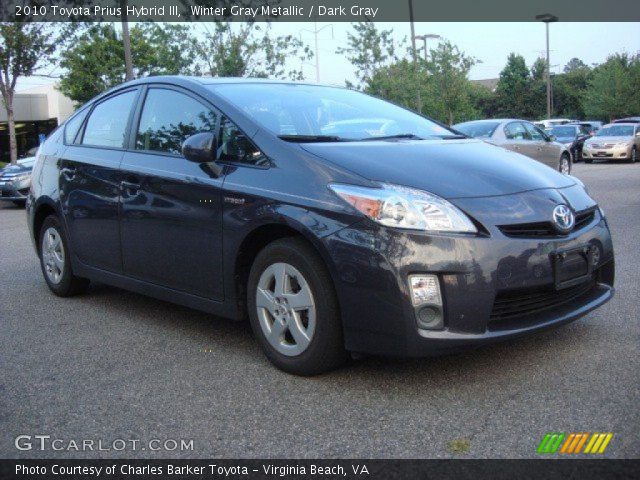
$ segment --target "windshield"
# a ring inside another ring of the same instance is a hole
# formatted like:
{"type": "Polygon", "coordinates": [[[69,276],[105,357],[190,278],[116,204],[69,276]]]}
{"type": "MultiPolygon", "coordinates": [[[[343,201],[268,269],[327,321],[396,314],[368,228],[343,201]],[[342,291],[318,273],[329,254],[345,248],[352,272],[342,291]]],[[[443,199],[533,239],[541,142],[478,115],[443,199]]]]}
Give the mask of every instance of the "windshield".
{"type": "Polygon", "coordinates": [[[409,138],[430,139],[459,138],[454,132],[412,112],[384,101],[359,92],[341,88],[298,84],[221,84],[208,87],[241,109],[263,127],[280,136],[290,138],[301,137],[308,141],[320,141],[322,137],[340,140],[362,140],[398,136],[409,138]]]}
{"type": "Polygon", "coordinates": [[[551,133],[557,137],[574,137],[576,134],[576,128],[572,126],[571,127],[565,126],[554,126],[551,131],[551,133]]]}
{"type": "Polygon", "coordinates": [[[597,132],[596,136],[615,136],[626,137],[633,136],[634,127],[630,125],[614,125],[606,127],[601,129],[597,132]]]}
{"type": "Polygon", "coordinates": [[[499,124],[499,122],[466,122],[468,123],[456,124],[453,128],[463,133],[468,136],[476,138],[488,138],[492,136],[499,124]]]}
{"type": "Polygon", "coordinates": [[[34,157],[28,157],[23,159],[17,160],[17,164],[18,164],[24,167],[32,167],[35,162],[36,158],[34,157]]]}

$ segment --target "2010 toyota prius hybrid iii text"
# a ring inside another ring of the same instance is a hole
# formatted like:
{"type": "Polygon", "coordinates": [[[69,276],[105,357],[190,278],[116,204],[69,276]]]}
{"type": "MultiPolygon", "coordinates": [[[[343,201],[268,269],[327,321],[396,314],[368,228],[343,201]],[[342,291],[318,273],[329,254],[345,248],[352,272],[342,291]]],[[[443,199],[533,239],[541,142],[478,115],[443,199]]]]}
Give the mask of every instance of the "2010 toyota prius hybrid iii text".
{"type": "Polygon", "coordinates": [[[270,361],[285,371],[309,376],[341,365],[350,352],[413,356],[430,355],[516,336],[572,321],[608,301],[613,296],[614,256],[609,229],[604,214],[579,181],[521,155],[457,134],[434,121],[362,93],[340,88],[259,80],[158,77],[128,82],[93,99],[50,136],[39,150],[27,203],[28,221],[46,282],[54,293],[63,297],[83,291],[91,279],[235,319],[248,317],[256,337],[270,361]]]}

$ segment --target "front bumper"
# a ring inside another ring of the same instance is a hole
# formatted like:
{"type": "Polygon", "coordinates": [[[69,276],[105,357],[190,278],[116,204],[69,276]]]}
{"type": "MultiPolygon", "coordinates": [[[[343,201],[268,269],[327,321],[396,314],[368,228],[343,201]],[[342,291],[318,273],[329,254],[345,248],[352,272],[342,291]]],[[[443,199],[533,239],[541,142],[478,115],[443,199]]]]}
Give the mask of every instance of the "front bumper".
{"type": "Polygon", "coordinates": [[[631,158],[631,153],[632,147],[630,146],[617,147],[603,148],[593,148],[584,146],[582,153],[582,158],[593,159],[626,159],[631,158]]]}
{"type": "MultiPolygon", "coordinates": [[[[567,236],[555,238],[509,238],[496,227],[489,227],[485,235],[434,235],[396,231],[365,221],[325,238],[325,246],[332,259],[336,287],[343,319],[346,346],[350,351],[403,356],[427,356],[506,339],[564,324],[577,319],[611,299],[614,292],[614,254],[609,230],[605,219],[596,211],[591,221],[567,236]],[[555,279],[551,257],[555,251],[578,248],[587,245],[597,245],[602,255],[590,279],[592,283],[578,295],[546,309],[503,317],[496,317],[496,301],[513,292],[554,292],[555,279]],[[423,330],[418,328],[414,309],[411,304],[408,280],[410,274],[438,274],[443,297],[444,328],[440,330],[423,330]]],[[[486,200],[482,208],[502,213],[509,208],[518,213],[513,195],[486,200]],[[502,210],[491,202],[501,202],[502,210]]]]}
{"type": "Polygon", "coordinates": [[[0,178],[0,200],[13,201],[26,201],[29,191],[30,181],[23,181],[19,182],[5,181],[0,178]]]}

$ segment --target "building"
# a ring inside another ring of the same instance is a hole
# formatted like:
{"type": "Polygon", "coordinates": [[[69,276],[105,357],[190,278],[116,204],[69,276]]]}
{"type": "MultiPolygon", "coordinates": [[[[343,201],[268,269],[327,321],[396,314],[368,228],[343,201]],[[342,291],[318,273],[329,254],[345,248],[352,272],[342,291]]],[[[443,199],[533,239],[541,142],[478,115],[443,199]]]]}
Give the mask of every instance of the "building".
{"type": "MultiPolygon", "coordinates": [[[[54,84],[47,85],[34,87],[16,92],[14,99],[14,112],[16,127],[16,135],[18,150],[18,157],[27,156],[29,150],[39,145],[41,139],[48,134],[74,112],[74,102],[59,92],[54,84]]],[[[9,146],[9,133],[5,105],[0,101],[0,161],[8,162],[10,157],[9,146]]]]}
{"type": "Polygon", "coordinates": [[[491,78],[489,79],[471,80],[471,84],[472,83],[483,86],[492,92],[495,92],[499,81],[499,78],[491,78]]]}

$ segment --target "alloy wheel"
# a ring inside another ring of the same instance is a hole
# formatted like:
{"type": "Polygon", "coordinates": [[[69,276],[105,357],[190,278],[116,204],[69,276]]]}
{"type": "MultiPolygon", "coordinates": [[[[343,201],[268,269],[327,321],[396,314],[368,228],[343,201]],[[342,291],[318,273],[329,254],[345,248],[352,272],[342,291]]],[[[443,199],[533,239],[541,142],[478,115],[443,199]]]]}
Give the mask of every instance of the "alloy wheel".
{"type": "Polygon", "coordinates": [[[46,274],[51,283],[58,284],[61,280],[63,275],[65,262],[65,252],[60,233],[53,227],[49,227],[45,232],[42,239],[42,258],[46,274]]]}
{"type": "Polygon", "coordinates": [[[570,174],[570,163],[569,159],[565,156],[562,156],[560,162],[560,172],[566,175],[570,174]]]}
{"type": "Polygon", "coordinates": [[[270,345],[280,353],[287,356],[294,356],[299,355],[306,350],[313,338],[316,322],[316,308],[313,293],[306,279],[296,268],[287,263],[274,263],[265,269],[258,282],[256,294],[256,305],[257,313],[262,332],[270,345]]]}

